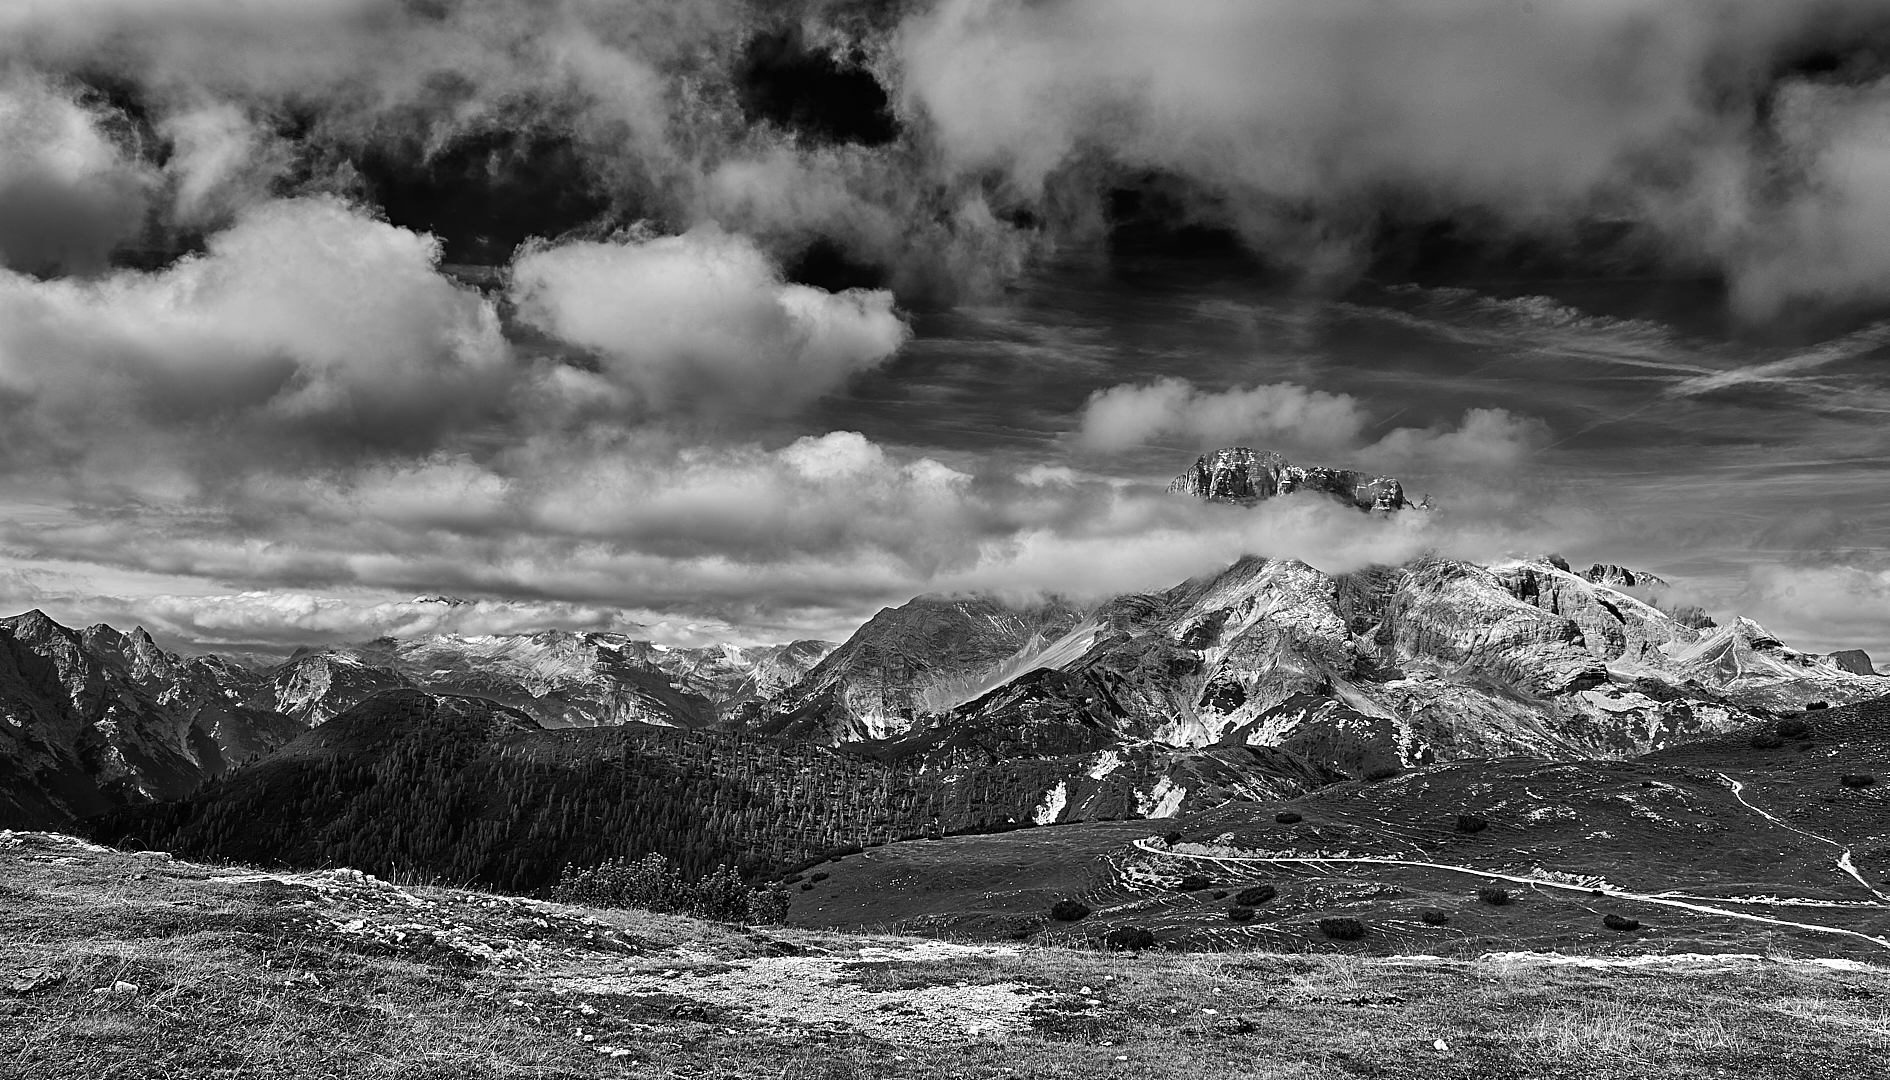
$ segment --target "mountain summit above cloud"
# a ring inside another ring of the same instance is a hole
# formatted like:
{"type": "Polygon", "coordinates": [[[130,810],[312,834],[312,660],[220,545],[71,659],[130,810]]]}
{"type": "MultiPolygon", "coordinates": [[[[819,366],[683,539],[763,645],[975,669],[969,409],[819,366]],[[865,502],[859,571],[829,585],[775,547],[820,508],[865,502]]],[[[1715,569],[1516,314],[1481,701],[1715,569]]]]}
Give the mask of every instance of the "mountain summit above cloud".
{"type": "Polygon", "coordinates": [[[1406,500],[1399,480],[1355,471],[1292,464],[1277,453],[1236,446],[1219,449],[1201,456],[1190,469],[1170,483],[1169,491],[1210,500],[1250,504],[1299,490],[1319,491],[1331,495],[1367,511],[1393,511],[1416,505],[1406,500]]]}

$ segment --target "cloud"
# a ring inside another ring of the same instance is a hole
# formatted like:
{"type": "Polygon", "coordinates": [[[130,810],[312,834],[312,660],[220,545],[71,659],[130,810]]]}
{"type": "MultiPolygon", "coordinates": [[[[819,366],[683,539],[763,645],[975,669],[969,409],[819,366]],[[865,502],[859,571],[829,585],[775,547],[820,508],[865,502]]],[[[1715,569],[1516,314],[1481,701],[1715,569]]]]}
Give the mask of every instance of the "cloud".
{"type": "Polygon", "coordinates": [[[908,332],[887,291],[851,290],[837,294],[784,282],[772,261],[749,240],[704,226],[680,236],[542,247],[522,254],[513,264],[511,293],[522,320],[599,356],[605,377],[653,405],[693,404],[758,411],[784,411],[826,394],[854,373],[883,363],[905,341],[908,332]]]}
{"type": "Polygon", "coordinates": [[[122,132],[117,138],[106,127],[107,116],[86,107],[53,81],[16,71],[0,74],[0,265],[29,272],[83,272],[102,268],[112,250],[141,231],[148,201],[158,182],[154,172],[142,163],[122,132]]]}
{"type": "Polygon", "coordinates": [[[1542,421],[1491,408],[1470,408],[1455,427],[1442,424],[1426,428],[1398,427],[1368,446],[1360,439],[1369,417],[1356,398],[1283,383],[1213,392],[1200,390],[1185,380],[1169,377],[1146,384],[1122,384],[1092,393],[1081,411],[1073,440],[1078,447],[1095,452],[1121,451],[1173,439],[1205,449],[1234,444],[1248,444],[1278,450],[1345,455],[1386,468],[1416,464],[1499,468],[1517,465],[1549,440],[1549,429],[1542,421]]]}
{"type": "Polygon", "coordinates": [[[1751,566],[1745,590],[1736,597],[1739,612],[1757,620],[1795,647],[1823,651],[1865,647],[1878,664],[1890,659],[1890,570],[1854,565],[1792,565],[1765,563],[1751,566]]]}
{"type": "Polygon", "coordinates": [[[1468,410],[1455,428],[1443,425],[1430,428],[1397,428],[1359,453],[1362,458],[1391,468],[1399,463],[1415,461],[1464,466],[1501,467],[1515,465],[1549,440],[1548,426],[1534,418],[1517,416],[1501,409],[1478,408],[1468,410]]]}
{"type": "Polygon", "coordinates": [[[45,451],[82,451],[96,439],[115,444],[144,432],[160,441],[172,434],[195,435],[200,450],[228,449],[231,442],[252,450],[282,440],[317,438],[344,455],[361,446],[423,445],[457,415],[478,409],[493,380],[504,380],[509,354],[490,303],[436,274],[437,246],[428,238],[381,223],[331,198],[266,203],[245,211],[228,231],[212,236],[207,251],[157,273],[118,272],[95,280],[40,280],[0,271],[0,382],[12,431],[4,446],[15,458],[45,451]]]}
{"type": "Polygon", "coordinates": [[[1076,442],[1091,451],[1118,451],[1169,438],[1209,447],[1242,442],[1330,448],[1347,446],[1357,439],[1365,418],[1356,399],[1283,383],[1203,393],[1183,379],[1168,377],[1146,384],[1118,385],[1092,394],[1082,410],[1076,442]]]}

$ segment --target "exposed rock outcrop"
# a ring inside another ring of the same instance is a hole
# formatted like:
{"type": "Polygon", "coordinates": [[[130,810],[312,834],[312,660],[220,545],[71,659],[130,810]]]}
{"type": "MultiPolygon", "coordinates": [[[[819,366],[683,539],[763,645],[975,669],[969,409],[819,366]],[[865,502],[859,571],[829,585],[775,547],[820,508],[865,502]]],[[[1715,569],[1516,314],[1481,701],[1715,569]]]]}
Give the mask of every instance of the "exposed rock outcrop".
{"type": "Polygon", "coordinates": [[[1406,501],[1399,480],[1355,471],[1292,464],[1276,453],[1231,446],[1202,455],[1189,470],[1170,483],[1168,491],[1210,500],[1250,504],[1303,489],[1327,494],[1365,511],[1394,511],[1412,505],[1406,501]]]}
{"type": "Polygon", "coordinates": [[[141,628],[126,635],[104,624],[73,631],[36,611],[0,620],[0,824],[62,826],[72,819],[130,802],[179,797],[202,783],[286,742],[301,729],[295,722],[248,704],[263,682],[256,674],[212,658],[186,658],[161,650],[141,628]]]}

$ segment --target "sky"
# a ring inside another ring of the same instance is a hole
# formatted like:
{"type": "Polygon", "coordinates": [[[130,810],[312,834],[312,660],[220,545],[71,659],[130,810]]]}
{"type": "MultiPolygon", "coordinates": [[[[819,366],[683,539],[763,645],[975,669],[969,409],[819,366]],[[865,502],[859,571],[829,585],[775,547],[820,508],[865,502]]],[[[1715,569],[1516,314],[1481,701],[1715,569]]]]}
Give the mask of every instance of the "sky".
{"type": "Polygon", "coordinates": [[[682,645],[843,637],[876,610],[926,592],[1087,601],[1170,585],[1248,554],[1300,558],[1333,573],[1433,552],[1480,561],[1548,553],[1653,571],[1716,616],[1748,615],[1800,649],[1890,651],[1890,0],[1328,0],[761,2],[624,0],[20,0],[0,6],[0,607],[149,629],[178,647],[266,652],[391,634],[614,630],[682,645]],[[1433,511],[1370,517],[1311,495],[1246,508],[1194,502],[1163,490],[1198,454],[1228,444],[1396,476],[1433,511]]]}

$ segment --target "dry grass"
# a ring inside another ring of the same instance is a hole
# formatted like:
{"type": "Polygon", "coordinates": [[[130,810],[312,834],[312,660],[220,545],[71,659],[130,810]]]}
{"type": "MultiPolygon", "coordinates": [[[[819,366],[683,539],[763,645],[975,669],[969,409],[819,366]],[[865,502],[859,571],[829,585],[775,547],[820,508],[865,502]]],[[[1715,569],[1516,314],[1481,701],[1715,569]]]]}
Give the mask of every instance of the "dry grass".
{"type": "Polygon", "coordinates": [[[1041,949],[910,962],[858,959],[861,946],[887,940],[780,930],[757,932],[635,912],[594,912],[639,944],[635,953],[586,952],[542,967],[480,967],[374,954],[290,919],[284,890],[216,884],[209,869],[111,854],[0,847],[0,1077],[186,1080],[267,1076],[347,1078],[625,1077],[712,1080],[1091,1080],[1106,1077],[1188,1080],[1545,1077],[1824,1077],[1874,1074],[1890,1044],[1890,976],[1762,962],[1722,968],[1586,969],[1511,962],[1406,962],[1344,954],[1118,954],[1041,949]],[[761,1023],[754,1015],[690,1007],[690,986],[782,952],[837,957],[842,979],[870,993],[1015,984],[1030,996],[1019,1027],[1000,1038],[870,1037],[845,1025],[761,1023]],[[582,976],[676,971],[664,995],[586,993],[582,976]],[[60,985],[21,996],[3,992],[14,972],[43,967],[64,976],[60,985]],[[137,984],[136,994],[95,993],[120,981],[137,984]]]}

